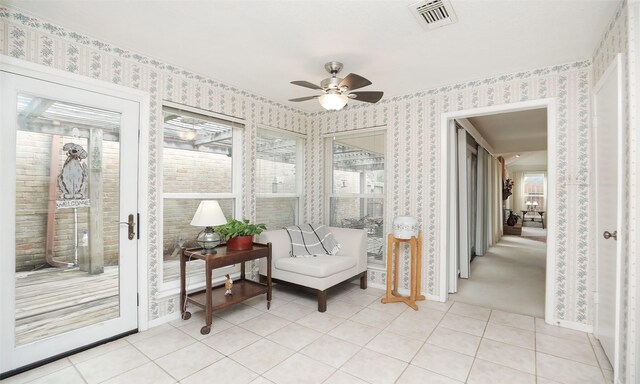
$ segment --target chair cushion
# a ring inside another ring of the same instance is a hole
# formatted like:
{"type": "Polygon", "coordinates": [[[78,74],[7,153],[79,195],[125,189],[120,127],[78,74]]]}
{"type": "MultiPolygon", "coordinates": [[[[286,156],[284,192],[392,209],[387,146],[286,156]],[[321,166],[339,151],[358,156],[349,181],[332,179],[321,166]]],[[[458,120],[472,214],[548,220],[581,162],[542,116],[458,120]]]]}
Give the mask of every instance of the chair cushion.
{"type": "Polygon", "coordinates": [[[353,267],[356,265],[357,259],[353,257],[343,256],[332,256],[328,255],[324,256],[320,255],[315,257],[301,258],[286,257],[275,260],[274,267],[281,270],[308,276],[322,278],[335,274],[353,267]]]}

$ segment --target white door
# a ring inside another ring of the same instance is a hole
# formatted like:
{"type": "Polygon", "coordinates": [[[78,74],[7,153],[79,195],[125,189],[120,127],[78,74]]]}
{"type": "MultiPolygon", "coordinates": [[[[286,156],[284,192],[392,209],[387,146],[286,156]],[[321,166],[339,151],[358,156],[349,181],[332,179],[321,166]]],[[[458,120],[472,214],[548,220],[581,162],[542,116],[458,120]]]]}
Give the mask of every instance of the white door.
{"type": "Polygon", "coordinates": [[[622,183],[623,144],[623,72],[621,55],[618,55],[596,86],[594,94],[594,112],[596,167],[595,179],[596,183],[596,208],[597,214],[595,222],[597,278],[597,313],[595,333],[614,368],[617,372],[618,348],[620,340],[620,305],[622,242],[615,239],[622,239],[624,229],[621,225],[622,209],[624,203],[622,183]]]}
{"type": "Polygon", "coordinates": [[[43,75],[47,81],[14,73],[6,68],[0,72],[0,178],[2,185],[0,192],[0,253],[0,373],[6,373],[105,339],[137,329],[137,205],[138,135],[140,104],[134,101],[93,91],[62,85],[63,78],[43,75]],[[128,225],[130,214],[134,224],[128,225]]]}
{"type": "Polygon", "coordinates": [[[478,146],[477,159],[476,202],[476,219],[475,254],[478,255],[484,255],[486,248],[486,237],[487,229],[490,225],[490,221],[487,220],[488,215],[487,202],[488,189],[487,176],[487,167],[488,153],[483,147],[478,146]]]}
{"type": "Polygon", "coordinates": [[[469,199],[470,191],[470,166],[471,156],[467,147],[467,132],[462,128],[457,128],[457,141],[458,145],[457,149],[458,181],[458,227],[458,244],[459,278],[470,278],[470,232],[469,215],[471,207],[469,199]]]}

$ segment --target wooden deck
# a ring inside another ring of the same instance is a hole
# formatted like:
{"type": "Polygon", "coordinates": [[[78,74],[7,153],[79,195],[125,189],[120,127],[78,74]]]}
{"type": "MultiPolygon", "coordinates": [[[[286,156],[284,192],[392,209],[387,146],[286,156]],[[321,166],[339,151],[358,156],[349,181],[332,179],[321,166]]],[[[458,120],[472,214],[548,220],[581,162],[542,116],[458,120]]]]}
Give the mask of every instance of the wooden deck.
{"type": "Polygon", "coordinates": [[[97,275],[91,275],[76,268],[49,268],[37,271],[16,273],[16,344],[21,345],[44,338],[60,334],[71,330],[117,317],[119,312],[118,293],[118,267],[114,266],[104,267],[104,273],[97,275]]]}

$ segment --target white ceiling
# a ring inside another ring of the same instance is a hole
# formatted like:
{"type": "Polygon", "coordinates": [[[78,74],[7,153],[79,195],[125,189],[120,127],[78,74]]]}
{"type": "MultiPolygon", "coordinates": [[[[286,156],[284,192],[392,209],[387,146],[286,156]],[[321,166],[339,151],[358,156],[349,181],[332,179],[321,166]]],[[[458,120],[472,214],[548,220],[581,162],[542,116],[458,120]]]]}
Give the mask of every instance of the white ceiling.
{"type": "Polygon", "coordinates": [[[521,171],[540,171],[547,170],[548,162],[548,152],[546,151],[541,151],[527,152],[520,154],[520,157],[510,156],[505,157],[505,165],[510,172],[521,171]]]}
{"type": "Polygon", "coordinates": [[[547,149],[547,113],[546,109],[534,109],[522,111],[503,113],[467,118],[469,122],[473,125],[493,149],[496,155],[503,155],[514,154],[532,151],[539,151],[547,149]]]}
{"type": "Polygon", "coordinates": [[[374,84],[361,90],[383,90],[387,98],[445,85],[506,73],[590,58],[599,38],[622,0],[450,0],[459,22],[431,31],[425,31],[407,7],[416,0],[357,1],[353,0],[275,1],[218,0],[200,1],[140,1],[0,0],[0,4],[8,5],[75,31],[192,71],[199,74],[309,112],[321,111],[316,100],[292,104],[286,99],[317,94],[312,90],[288,84],[293,80],[306,80],[317,84],[328,75],[323,68],[325,62],[333,60],[344,62],[343,75],[353,72],[370,79],[374,84]]]}

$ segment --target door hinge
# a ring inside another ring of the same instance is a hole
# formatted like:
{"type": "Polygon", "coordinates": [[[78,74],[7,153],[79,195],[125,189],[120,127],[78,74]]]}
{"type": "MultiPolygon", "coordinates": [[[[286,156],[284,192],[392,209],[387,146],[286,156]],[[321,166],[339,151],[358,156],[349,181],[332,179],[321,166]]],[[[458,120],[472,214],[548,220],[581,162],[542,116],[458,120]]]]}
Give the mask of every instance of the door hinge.
{"type": "Polygon", "coordinates": [[[139,241],[140,237],[140,215],[141,214],[137,213],[137,238],[139,241]]]}
{"type": "Polygon", "coordinates": [[[136,295],[137,299],[136,298],[137,301],[137,305],[139,308],[139,294],[136,295]]]}

